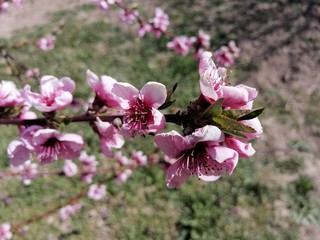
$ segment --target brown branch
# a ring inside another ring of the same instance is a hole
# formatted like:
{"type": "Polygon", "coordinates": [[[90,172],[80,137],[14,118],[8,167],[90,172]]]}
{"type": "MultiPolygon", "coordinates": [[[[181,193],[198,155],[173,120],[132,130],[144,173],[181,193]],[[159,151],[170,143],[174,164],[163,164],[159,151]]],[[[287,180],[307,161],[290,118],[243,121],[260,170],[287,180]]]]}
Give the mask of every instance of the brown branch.
{"type": "MultiPolygon", "coordinates": [[[[102,121],[111,122],[115,119],[118,118],[122,119],[125,115],[102,116],[96,116],[78,115],[80,116],[68,117],[57,117],[55,120],[59,122],[64,122],[68,123],[75,122],[92,122],[96,121],[96,118],[99,117],[102,121]]],[[[48,122],[47,118],[38,118],[36,119],[0,119],[0,125],[23,125],[28,126],[33,125],[46,126],[48,122]]],[[[173,114],[165,114],[166,121],[168,122],[175,123],[180,125],[180,123],[186,120],[186,117],[181,115],[173,114]]]]}
{"type": "Polygon", "coordinates": [[[80,200],[82,198],[86,196],[87,194],[88,187],[85,187],[80,193],[74,197],[70,199],[63,204],[58,205],[58,206],[43,213],[39,215],[34,216],[31,218],[23,221],[16,224],[13,224],[12,227],[13,231],[17,232],[18,233],[20,228],[31,223],[41,220],[49,216],[54,214],[60,210],[61,208],[66,206],[70,204],[73,204],[80,200]]]}

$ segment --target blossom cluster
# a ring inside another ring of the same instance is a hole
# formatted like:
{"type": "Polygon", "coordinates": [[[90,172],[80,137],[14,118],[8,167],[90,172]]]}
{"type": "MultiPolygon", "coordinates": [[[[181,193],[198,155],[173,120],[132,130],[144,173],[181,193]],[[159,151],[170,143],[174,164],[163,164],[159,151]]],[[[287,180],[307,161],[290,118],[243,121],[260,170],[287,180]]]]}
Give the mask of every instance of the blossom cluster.
{"type": "Polygon", "coordinates": [[[240,52],[240,50],[236,45],[235,41],[231,40],[228,44],[227,46],[223,46],[214,52],[214,58],[216,59],[217,63],[220,66],[229,67],[234,64],[234,59],[238,57],[240,52]]]}
{"type": "MultiPolygon", "coordinates": [[[[168,33],[168,27],[170,24],[169,16],[159,7],[155,8],[154,15],[155,16],[144,22],[137,9],[128,7],[122,4],[122,0],[91,0],[100,10],[107,12],[109,9],[110,5],[117,5],[120,9],[120,21],[130,24],[137,22],[139,25],[137,32],[138,37],[144,37],[148,33],[153,33],[158,38],[164,34],[173,39],[167,43],[167,48],[183,56],[187,56],[191,49],[194,49],[194,58],[198,60],[203,52],[209,49],[210,45],[210,36],[202,30],[198,30],[198,36],[188,37],[184,35],[174,36],[168,33]]],[[[238,56],[240,49],[236,45],[234,41],[230,41],[227,47],[223,46],[216,51],[215,51],[214,55],[219,65],[227,67],[231,66],[234,62],[234,58],[238,56]]]]}
{"type": "MultiPolygon", "coordinates": [[[[262,127],[257,117],[260,111],[252,109],[254,100],[258,93],[256,89],[243,85],[232,86],[226,83],[227,71],[222,67],[217,68],[212,59],[212,53],[206,51],[200,56],[199,70],[201,95],[190,103],[186,110],[176,114],[176,122],[183,126],[183,135],[175,131],[164,133],[156,134],[154,138],[156,144],[169,158],[177,159],[167,171],[167,187],[178,187],[191,175],[206,181],[212,181],[217,179],[225,172],[230,175],[237,164],[239,158],[251,157],[255,152],[250,141],[260,136],[262,132],[262,127]]],[[[59,79],[52,76],[43,76],[40,80],[40,93],[32,92],[29,84],[19,90],[12,82],[2,81],[0,91],[2,118],[37,118],[30,111],[31,105],[45,116],[45,124],[40,126],[36,124],[20,127],[20,139],[12,141],[9,145],[7,150],[12,166],[21,166],[21,176],[28,183],[36,174],[36,167],[29,162],[34,158],[41,164],[46,164],[62,159],[66,160],[64,167],[65,176],[71,177],[80,172],[84,181],[90,184],[97,169],[97,161],[83,152],[84,141],[81,135],[70,133],[63,133],[58,130],[62,122],[55,119],[56,113],[72,104],[75,85],[73,80],[67,77],[59,79]],[[80,171],[77,166],[71,159],[80,159],[80,171]],[[6,110],[18,108],[14,114],[6,110]]],[[[121,183],[127,180],[136,166],[146,166],[146,160],[142,152],[133,152],[130,161],[119,153],[115,153],[114,149],[120,149],[125,145],[125,140],[137,136],[153,135],[164,129],[166,122],[166,117],[159,109],[170,104],[170,98],[164,85],[157,82],[148,82],[140,90],[128,83],[120,82],[109,76],[98,76],[88,69],[87,74],[87,82],[89,86],[95,93],[95,98],[84,117],[89,116],[92,128],[99,137],[101,151],[106,157],[116,159],[120,167],[127,167],[116,172],[116,182],[121,183]],[[119,116],[107,121],[103,121],[103,114],[106,110],[119,116]]]]}

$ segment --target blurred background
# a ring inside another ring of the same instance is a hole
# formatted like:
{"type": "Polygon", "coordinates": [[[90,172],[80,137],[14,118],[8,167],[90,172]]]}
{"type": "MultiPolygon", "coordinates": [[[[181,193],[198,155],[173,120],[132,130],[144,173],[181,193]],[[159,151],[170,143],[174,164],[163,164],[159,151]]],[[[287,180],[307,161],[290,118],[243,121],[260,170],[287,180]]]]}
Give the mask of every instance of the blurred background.
{"type": "MultiPolygon", "coordinates": [[[[98,203],[86,200],[81,211],[66,221],[61,222],[56,214],[29,225],[29,231],[20,239],[255,239],[295,239],[316,240],[320,234],[320,173],[320,113],[319,109],[320,93],[320,4],[316,1],[280,0],[276,1],[190,0],[153,1],[138,0],[134,2],[128,1],[129,6],[137,6],[141,15],[147,19],[153,16],[154,8],[159,6],[170,16],[169,32],[176,35],[196,36],[200,28],[211,36],[211,52],[233,39],[241,49],[240,56],[231,68],[228,81],[233,85],[244,84],[257,88],[259,93],[254,106],[267,108],[259,118],[264,128],[264,134],[252,144],[257,152],[251,159],[241,159],[233,174],[212,183],[206,183],[191,177],[179,190],[166,189],[165,176],[161,165],[155,164],[147,168],[138,169],[127,182],[119,186],[109,179],[110,173],[99,174],[94,180],[105,182],[107,186],[107,197],[98,203]]],[[[182,57],[166,49],[167,37],[156,38],[151,34],[141,39],[136,36],[137,25],[121,24],[118,17],[119,10],[113,6],[108,13],[99,11],[90,1],[44,0],[24,1],[22,9],[11,9],[9,13],[0,15],[0,45],[18,43],[26,39],[38,39],[57,27],[61,21],[67,22],[57,37],[56,48],[49,52],[42,52],[34,46],[27,46],[10,52],[29,67],[38,67],[42,75],[69,76],[77,83],[75,97],[85,101],[94,96],[87,85],[85,72],[88,68],[99,75],[109,75],[120,81],[130,82],[139,88],[149,81],[158,81],[169,87],[176,82],[180,83],[174,95],[176,101],[171,108],[172,113],[185,106],[200,94],[198,83],[198,62],[194,60],[192,54],[182,57]]],[[[81,191],[85,185],[76,177],[46,176],[34,180],[30,186],[23,186],[19,178],[7,177],[0,179],[0,223],[9,222],[13,224],[55,207],[81,191]]],[[[98,137],[93,134],[88,124],[74,124],[67,127],[69,131],[76,130],[85,136],[88,153],[97,156],[101,166],[108,166],[111,160],[104,157],[99,150],[98,137]]],[[[6,151],[8,143],[17,138],[18,128],[11,126],[0,126],[2,137],[0,144],[0,165],[3,172],[9,167],[6,151]]],[[[129,154],[134,148],[149,154],[155,150],[151,135],[145,138],[128,141],[122,151],[129,154]]],[[[0,80],[15,80],[19,87],[23,86],[10,72],[3,59],[0,59],[0,80]]],[[[61,170],[62,163],[58,162],[47,167],[61,170]]],[[[83,111],[81,106],[73,111],[83,111]]]]}

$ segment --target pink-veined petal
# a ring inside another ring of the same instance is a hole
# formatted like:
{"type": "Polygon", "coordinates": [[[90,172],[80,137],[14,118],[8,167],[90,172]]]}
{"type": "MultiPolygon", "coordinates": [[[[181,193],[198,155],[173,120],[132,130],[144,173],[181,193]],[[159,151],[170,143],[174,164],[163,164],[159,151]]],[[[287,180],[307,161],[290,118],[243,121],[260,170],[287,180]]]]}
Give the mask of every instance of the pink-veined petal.
{"type": "Polygon", "coordinates": [[[31,159],[31,153],[30,149],[27,148],[24,142],[16,140],[13,140],[9,145],[7,149],[7,153],[10,159],[10,161],[11,165],[16,166],[18,166],[31,159]]]}
{"type": "Polygon", "coordinates": [[[121,98],[121,100],[120,104],[123,109],[129,109],[132,102],[132,104],[134,103],[136,98],[139,94],[139,90],[132,85],[128,83],[122,83],[116,82],[118,83],[114,83],[112,91],[117,97],[121,98]]]}
{"type": "Polygon", "coordinates": [[[179,133],[174,130],[171,131],[167,133],[157,134],[154,138],[154,140],[157,146],[163,151],[165,155],[169,156],[171,158],[176,158],[180,155],[183,150],[191,148],[190,147],[190,143],[182,136],[179,133]]]}
{"type": "Polygon", "coordinates": [[[162,84],[157,82],[147,82],[142,88],[140,92],[143,98],[143,101],[150,107],[158,108],[160,106],[165,102],[167,95],[166,87],[162,84]]]}
{"type": "Polygon", "coordinates": [[[188,168],[184,168],[182,165],[182,164],[184,160],[182,159],[180,159],[170,166],[166,172],[166,181],[167,187],[172,188],[179,188],[181,184],[185,182],[190,176],[190,172],[188,168]]]}
{"type": "Polygon", "coordinates": [[[247,140],[244,140],[233,137],[227,137],[225,141],[225,142],[227,146],[228,147],[238,152],[240,158],[247,158],[252,157],[255,153],[256,152],[252,146],[252,144],[247,142],[247,140]]]}

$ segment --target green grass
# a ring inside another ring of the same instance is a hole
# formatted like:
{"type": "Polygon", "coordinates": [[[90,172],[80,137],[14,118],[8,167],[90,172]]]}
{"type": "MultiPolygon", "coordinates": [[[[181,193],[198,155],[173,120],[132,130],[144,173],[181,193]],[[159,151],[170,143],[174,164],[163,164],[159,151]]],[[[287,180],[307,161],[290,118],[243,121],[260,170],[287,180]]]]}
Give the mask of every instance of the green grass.
{"type": "MultiPolygon", "coordinates": [[[[29,225],[30,229],[23,239],[47,239],[51,237],[58,239],[235,239],[299,239],[298,227],[301,223],[296,216],[318,216],[311,211],[314,204],[310,198],[303,198],[313,190],[312,180],[301,177],[286,188],[270,183],[263,177],[262,170],[270,169],[267,174],[288,172],[296,174],[303,165],[303,160],[292,157],[281,163],[264,166],[259,158],[241,159],[233,175],[229,177],[224,176],[217,182],[205,183],[191,177],[179,190],[166,189],[165,176],[160,166],[137,170],[125,185],[119,186],[108,180],[110,173],[101,174],[94,179],[99,181],[107,183],[108,193],[107,198],[100,202],[85,200],[83,209],[65,223],[60,222],[56,215],[29,225]],[[283,208],[290,210],[290,214],[286,216],[279,215],[275,204],[280,199],[283,203],[283,208]]],[[[165,47],[167,39],[163,37],[159,39],[149,36],[140,40],[134,35],[134,31],[124,31],[118,23],[110,24],[102,19],[93,22],[81,23],[74,17],[69,20],[58,39],[55,51],[44,53],[31,46],[11,52],[30,67],[39,67],[43,75],[50,74],[58,77],[69,76],[77,83],[75,96],[84,101],[93,96],[86,82],[85,71],[89,69],[100,75],[109,75],[120,81],[132,83],[139,88],[148,81],[157,81],[169,86],[179,82],[178,88],[174,95],[176,101],[173,106],[177,108],[187,107],[188,102],[199,95],[198,76],[198,63],[190,56],[183,58],[167,51],[165,47]]],[[[0,179],[0,223],[8,221],[14,224],[62,204],[69,198],[78,194],[85,186],[77,177],[70,179],[54,176],[35,179],[30,186],[24,187],[17,178],[0,179]]],[[[105,158],[99,151],[98,138],[91,130],[88,124],[73,124],[66,126],[65,131],[77,131],[84,135],[89,153],[97,156],[101,166],[110,166],[110,159],[105,158]]],[[[283,118],[292,114],[285,109],[287,101],[278,89],[268,89],[262,92],[261,103],[274,106],[268,113],[283,118]]],[[[5,153],[8,142],[16,138],[17,131],[16,127],[1,127],[4,141],[0,141],[0,164],[3,169],[9,164],[5,153]]],[[[132,149],[144,150],[147,154],[154,149],[152,136],[127,142],[123,151],[129,154],[132,149]]],[[[189,30],[186,25],[189,16],[182,12],[174,12],[173,16],[179,31],[188,33],[199,28],[197,24],[189,30]]],[[[30,37],[39,37],[54,26],[61,17],[68,16],[68,12],[63,11],[55,16],[49,25],[40,27],[27,34],[30,37]]],[[[237,65],[230,81],[236,78],[235,74],[239,73],[243,79],[258,68],[253,63],[245,62],[237,65]]],[[[226,34],[224,28],[208,29],[217,38],[213,42],[225,44],[226,34]]],[[[308,146],[293,139],[290,143],[295,150],[308,151],[308,146]]],[[[0,79],[8,79],[4,64],[0,63],[0,79]]],[[[197,17],[198,24],[205,21],[198,10],[191,15],[197,17]]],[[[25,31],[17,34],[12,41],[17,41],[26,35],[25,31]]],[[[85,4],[79,11],[97,11],[85,4]]],[[[59,169],[62,163],[55,163],[45,168],[59,169]]],[[[195,5],[195,1],[188,1],[188,9],[195,5]]],[[[224,1],[213,1],[220,5],[224,1]]],[[[35,91],[36,84],[30,83],[35,91]]],[[[75,16],[77,11],[72,11],[75,16]]]]}

